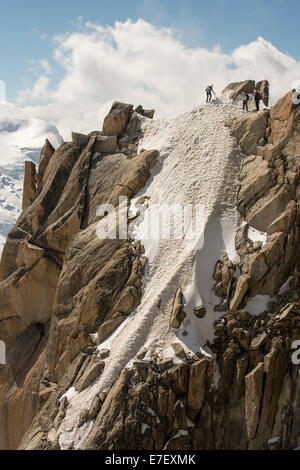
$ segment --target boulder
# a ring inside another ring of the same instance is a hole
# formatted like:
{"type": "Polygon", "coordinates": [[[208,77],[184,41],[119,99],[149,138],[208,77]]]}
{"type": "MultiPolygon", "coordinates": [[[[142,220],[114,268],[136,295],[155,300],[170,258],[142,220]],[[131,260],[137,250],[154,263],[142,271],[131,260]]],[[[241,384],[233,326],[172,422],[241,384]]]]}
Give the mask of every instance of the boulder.
{"type": "Polygon", "coordinates": [[[230,96],[230,99],[235,100],[238,96],[244,92],[247,93],[253,93],[254,91],[255,85],[255,81],[253,80],[244,80],[246,81],[239,82],[235,82],[231,83],[224,88],[222,92],[222,94],[230,90],[232,90],[232,92],[230,96]]]}
{"type": "Polygon", "coordinates": [[[206,313],[206,308],[203,306],[199,306],[194,309],[194,313],[197,318],[201,318],[205,317],[206,313]]]}
{"type": "Polygon", "coordinates": [[[155,110],[154,109],[148,110],[144,109],[140,104],[135,110],[135,112],[141,115],[150,119],[153,119],[155,112],[155,110]]]}
{"type": "Polygon", "coordinates": [[[143,113],[144,116],[150,119],[153,119],[155,112],[155,110],[153,109],[149,110],[144,110],[143,113]]]}
{"type": "Polygon", "coordinates": [[[116,152],[117,148],[117,135],[106,137],[108,136],[97,136],[95,141],[94,148],[94,152],[105,153],[112,153],[116,152]]]}
{"type": "Polygon", "coordinates": [[[172,343],[171,346],[176,356],[180,357],[178,358],[186,359],[186,354],[184,349],[180,343],[172,343]]]}
{"type": "Polygon", "coordinates": [[[102,361],[103,360],[109,357],[110,355],[110,349],[104,349],[106,348],[99,350],[99,357],[102,361]]]}
{"type": "Polygon", "coordinates": [[[170,325],[171,327],[176,329],[180,328],[180,326],[182,322],[185,317],[185,313],[183,311],[182,297],[183,293],[181,288],[178,288],[175,297],[172,312],[170,321],[170,325]]]}
{"type": "Polygon", "coordinates": [[[262,97],[263,102],[266,107],[268,107],[269,103],[269,83],[267,80],[263,80],[256,83],[255,88],[256,89],[258,90],[262,97]]]}
{"type": "Polygon", "coordinates": [[[119,137],[125,130],[129,120],[133,107],[132,105],[119,102],[115,101],[112,106],[108,115],[105,117],[103,125],[103,132],[105,136],[111,136],[115,135],[119,137]]]}
{"type": "Polygon", "coordinates": [[[265,106],[268,106],[269,100],[269,83],[267,80],[263,80],[256,83],[254,80],[247,80],[240,82],[233,82],[228,85],[223,89],[222,94],[230,90],[233,90],[229,98],[233,100],[237,99],[240,94],[244,93],[253,93],[256,88],[260,93],[262,95],[262,99],[265,106]]]}
{"type": "Polygon", "coordinates": [[[140,297],[139,299],[139,294],[137,288],[132,285],[131,286],[127,286],[122,293],[114,308],[114,312],[119,312],[124,315],[128,316],[132,313],[139,303],[140,297]]]}
{"type": "Polygon", "coordinates": [[[230,306],[230,312],[233,313],[237,310],[242,302],[245,295],[248,289],[249,281],[250,277],[246,275],[241,275],[238,280],[237,283],[234,295],[231,301],[230,306]]]}
{"type": "Polygon", "coordinates": [[[72,132],[72,140],[73,144],[78,146],[81,147],[85,147],[89,143],[91,136],[89,135],[82,134],[80,133],[72,132]]]}
{"type": "Polygon", "coordinates": [[[251,344],[251,350],[255,351],[258,350],[264,345],[268,338],[268,334],[264,331],[263,332],[253,338],[251,344]]]}
{"type": "Polygon", "coordinates": [[[104,361],[100,360],[92,360],[85,369],[82,375],[76,383],[75,385],[75,389],[79,392],[83,391],[86,388],[100,376],[103,370],[105,365],[104,361]]]}

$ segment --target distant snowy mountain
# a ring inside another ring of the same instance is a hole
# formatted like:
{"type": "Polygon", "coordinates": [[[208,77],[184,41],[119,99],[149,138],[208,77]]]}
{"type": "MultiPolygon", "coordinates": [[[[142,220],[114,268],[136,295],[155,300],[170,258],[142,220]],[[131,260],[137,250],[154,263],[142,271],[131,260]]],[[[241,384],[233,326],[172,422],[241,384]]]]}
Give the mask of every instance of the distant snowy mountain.
{"type": "Polygon", "coordinates": [[[1,254],[7,234],[17,219],[21,211],[22,203],[22,194],[24,171],[24,164],[25,160],[31,160],[36,163],[38,163],[40,151],[47,137],[55,148],[62,142],[62,138],[58,132],[57,128],[40,119],[28,118],[25,111],[10,103],[0,103],[0,254],[1,254]]]}

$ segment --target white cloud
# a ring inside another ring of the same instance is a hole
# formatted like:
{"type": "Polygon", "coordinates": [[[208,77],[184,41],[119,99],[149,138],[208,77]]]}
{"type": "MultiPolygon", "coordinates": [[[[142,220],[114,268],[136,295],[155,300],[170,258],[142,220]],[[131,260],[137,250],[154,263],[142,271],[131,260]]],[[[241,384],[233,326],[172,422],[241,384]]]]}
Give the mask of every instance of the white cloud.
{"type": "Polygon", "coordinates": [[[142,19],[135,22],[129,20],[123,23],[117,21],[114,26],[103,26],[89,22],[78,31],[56,37],[57,45],[53,54],[54,58],[64,71],[63,79],[52,89],[49,78],[50,66],[48,62],[44,62],[43,72],[31,89],[23,90],[19,98],[24,103],[34,100],[47,100],[47,106],[32,106],[26,108],[27,114],[51,121],[68,140],[71,130],[86,132],[99,128],[103,118],[113,100],[119,100],[156,109],[159,116],[171,115],[185,111],[204,101],[204,91],[208,83],[213,83],[218,93],[230,82],[243,80],[248,78],[257,80],[268,79],[271,85],[271,98],[273,102],[290,89],[292,82],[300,77],[300,63],[285,53],[280,52],[269,42],[260,37],[247,45],[242,45],[227,55],[218,44],[211,51],[204,48],[188,48],[181,42],[180,37],[174,30],[167,28],[156,28],[142,19]]]}
{"type": "MultiPolygon", "coordinates": [[[[32,65],[29,66],[26,71],[29,72],[34,72],[38,73],[42,72],[46,74],[50,74],[52,73],[52,69],[48,61],[45,59],[38,60],[34,59],[29,59],[27,62],[32,65]]],[[[21,96],[23,92],[21,90],[21,96]]]]}
{"type": "Polygon", "coordinates": [[[44,59],[40,61],[41,68],[43,69],[44,73],[49,74],[51,74],[52,70],[50,65],[48,61],[44,59]]]}

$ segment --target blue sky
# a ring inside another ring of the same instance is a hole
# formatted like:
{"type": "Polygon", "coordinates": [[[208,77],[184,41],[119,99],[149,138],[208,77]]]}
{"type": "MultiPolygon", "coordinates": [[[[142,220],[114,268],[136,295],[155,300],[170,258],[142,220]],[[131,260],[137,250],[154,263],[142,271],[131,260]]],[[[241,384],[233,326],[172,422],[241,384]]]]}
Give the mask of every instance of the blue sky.
{"type": "MultiPolygon", "coordinates": [[[[55,45],[53,38],[56,35],[77,30],[80,16],[83,22],[88,21],[105,25],[112,25],[117,21],[125,21],[129,18],[134,21],[141,18],[158,27],[166,26],[175,28],[181,32],[181,41],[185,46],[213,48],[217,43],[227,53],[237,47],[255,40],[260,36],[269,41],[282,52],[287,52],[298,60],[300,56],[299,47],[299,32],[300,4],[298,0],[144,0],[0,0],[0,38],[1,42],[0,55],[0,78],[7,83],[7,99],[14,102],[19,91],[32,85],[40,72],[30,60],[47,59],[53,65],[51,59],[55,45]]],[[[59,81],[64,72],[54,65],[55,80],[59,81]]]]}

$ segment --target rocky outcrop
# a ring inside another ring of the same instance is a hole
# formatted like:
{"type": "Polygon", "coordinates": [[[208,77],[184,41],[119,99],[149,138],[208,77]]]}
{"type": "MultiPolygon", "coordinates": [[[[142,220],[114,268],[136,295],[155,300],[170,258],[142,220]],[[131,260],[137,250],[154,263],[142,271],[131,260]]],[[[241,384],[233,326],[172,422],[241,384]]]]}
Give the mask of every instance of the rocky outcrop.
{"type": "Polygon", "coordinates": [[[135,110],[135,112],[150,119],[153,119],[155,112],[155,110],[153,109],[144,109],[140,104],[135,110]]]}
{"type": "Polygon", "coordinates": [[[235,100],[240,94],[245,93],[253,93],[255,88],[255,81],[253,80],[246,80],[242,82],[233,82],[229,84],[223,89],[222,94],[226,93],[227,91],[231,90],[232,92],[230,95],[230,99],[235,100]]]}
{"type": "Polygon", "coordinates": [[[22,209],[24,210],[29,206],[31,205],[34,200],[36,196],[37,189],[36,186],[36,170],[35,165],[32,161],[29,161],[25,162],[25,170],[24,181],[23,194],[22,209]]]}
{"type": "MultiPolygon", "coordinates": [[[[117,152],[119,135],[126,136],[126,127],[134,106],[115,102],[104,124],[105,133],[97,131],[88,135],[72,133],[72,143],[65,142],[55,151],[47,140],[42,150],[36,184],[35,165],[31,162],[26,163],[24,189],[24,209],[15,226],[10,232],[2,255],[0,268],[1,280],[0,336],[7,346],[7,364],[0,374],[0,408],[1,448],[16,448],[40,407],[45,405],[72,362],[86,350],[95,347],[91,337],[92,333],[97,334],[100,342],[111,334],[139,304],[141,296],[141,281],[147,261],[145,257],[141,259],[143,250],[139,244],[131,245],[129,240],[106,240],[97,238],[97,206],[113,202],[116,208],[119,203],[118,196],[122,194],[132,197],[145,185],[158,156],[158,151],[126,154],[117,152]],[[23,365],[17,361],[20,346],[25,343],[23,365]],[[23,384],[19,391],[18,386],[21,375],[23,384]],[[14,407],[20,410],[20,414],[13,414],[14,407]],[[14,393],[14,400],[10,399],[10,393],[14,393]],[[18,425],[18,432],[12,431],[18,425]]],[[[96,361],[87,367],[77,385],[77,390],[84,390],[101,372],[104,364],[96,361]]],[[[60,408],[56,424],[64,416],[65,408],[60,408]]]]}
{"type": "Polygon", "coordinates": [[[263,80],[256,83],[254,80],[246,80],[241,82],[234,82],[229,84],[223,89],[222,93],[226,93],[226,92],[231,90],[230,99],[235,100],[243,93],[254,93],[255,89],[258,90],[262,97],[263,103],[267,108],[269,104],[269,84],[267,80],[263,80]]]}
{"type": "Polygon", "coordinates": [[[298,251],[299,242],[298,193],[297,189],[296,176],[298,170],[296,145],[298,140],[297,127],[300,111],[292,107],[290,92],[269,111],[264,111],[248,116],[243,115],[229,124],[232,135],[237,138],[243,152],[254,154],[244,159],[240,176],[241,185],[238,197],[238,209],[249,225],[254,228],[267,234],[266,244],[254,254],[248,246],[242,255],[243,259],[241,265],[242,274],[250,276],[247,295],[253,296],[257,294],[266,295],[274,295],[285,281],[293,272],[296,265],[296,259],[290,254],[298,251]]]}
{"type": "Polygon", "coordinates": [[[38,171],[37,176],[36,174],[37,180],[37,189],[39,190],[46,170],[52,156],[55,150],[47,138],[42,149],[39,162],[38,171]]]}
{"type": "Polygon", "coordinates": [[[269,84],[267,80],[263,80],[256,83],[255,88],[256,89],[258,90],[262,97],[263,102],[266,107],[268,107],[269,103],[269,84]]]}
{"type": "Polygon", "coordinates": [[[124,133],[128,123],[133,107],[132,105],[121,103],[116,101],[114,102],[108,115],[105,117],[103,125],[103,134],[107,136],[111,136],[115,135],[119,137],[124,133]]]}

